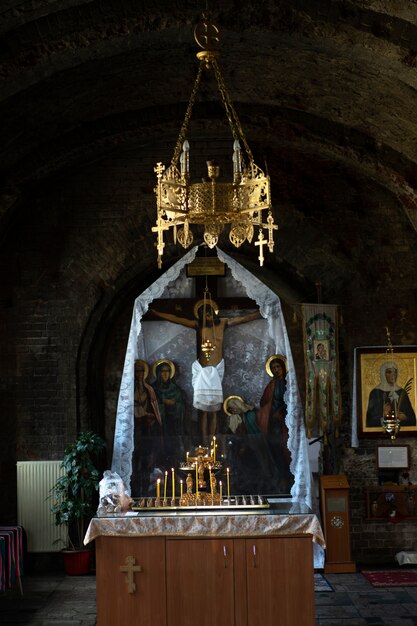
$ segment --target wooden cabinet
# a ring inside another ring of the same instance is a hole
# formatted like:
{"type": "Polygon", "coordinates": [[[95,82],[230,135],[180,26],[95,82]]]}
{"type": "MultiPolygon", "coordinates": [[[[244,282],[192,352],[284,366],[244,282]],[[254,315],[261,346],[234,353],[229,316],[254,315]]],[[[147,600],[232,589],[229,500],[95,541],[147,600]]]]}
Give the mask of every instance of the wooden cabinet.
{"type": "Polygon", "coordinates": [[[167,599],[167,625],[172,626],[229,626],[234,624],[234,608],[235,604],[234,583],[234,542],[230,539],[168,539],[166,553],[167,599]]]}
{"type": "Polygon", "coordinates": [[[312,539],[309,535],[243,538],[198,538],[97,537],[97,606],[98,626],[126,624],[161,626],[255,626],[300,626],[311,626],[315,625],[313,560],[312,539]],[[141,569],[132,575],[137,588],[129,594],[127,572],[119,570],[130,556],[141,569]]]}
{"type": "Polygon", "coordinates": [[[128,537],[99,537],[96,543],[96,569],[97,625],[102,626],[127,626],[131,624],[137,626],[166,626],[165,581],[165,539],[161,537],[148,537],[139,539],[128,537]],[[129,568],[127,560],[133,556],[131,580],[135,586],[134,590],[128,590],[128,573],[119,568],[129,568]],[[142,570],[135,572],[134,567],[142,570]]]}
{"type": "Polygon", "coordinates": [[[307,537],[295,539],[291,537],[282,537],[278,538],[254,538],[245,540],[247,607],[247,626],[279,626],[311,626],[315,624],[314,598],[314,587],[312,543],[307,537]]]}
{"type": "Polygon", "coordinates": [[[368,519],[381,520],[390,520],[394,519],[398,522],[402,519],[409,519],[417,518],[417,485],[406,486],[392,485],[387,485],[379,486],[368,486],[365,491],[366,505],[366,516],[368,519]]]}

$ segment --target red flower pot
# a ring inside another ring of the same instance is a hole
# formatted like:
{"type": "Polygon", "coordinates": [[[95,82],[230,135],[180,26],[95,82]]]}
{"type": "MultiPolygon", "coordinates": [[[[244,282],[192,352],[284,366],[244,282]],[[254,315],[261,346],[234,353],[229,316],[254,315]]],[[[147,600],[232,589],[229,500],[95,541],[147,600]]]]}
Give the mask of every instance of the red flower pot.
{"type": "Polygon", "coordinates": [[[85,575],[90,572],[91,552],[90,548],[83,550],[63,550],[64,560],[64,565],[65,571],[67,575],[78,576],[85,575]]]}

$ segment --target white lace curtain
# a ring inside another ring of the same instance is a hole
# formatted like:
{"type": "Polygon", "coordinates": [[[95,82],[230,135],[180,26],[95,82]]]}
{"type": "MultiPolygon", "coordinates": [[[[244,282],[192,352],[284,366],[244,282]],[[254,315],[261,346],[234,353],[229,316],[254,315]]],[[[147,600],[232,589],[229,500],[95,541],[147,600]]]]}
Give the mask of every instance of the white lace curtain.
{"type": "MultiPolygon", "coordinates": [[[[224,384],[224,396],[235,394],[242,395],[248,403],[258,406],[263,389],[270,380],[265,370],[265,362],[271,354],[281,354],[286,357],[288,365],[286,398],[287,408],[286,420],[289,433],[288,446],[291,453],[291,471],[295,479],[290,493],[294,501],[304,503],[312,508],[312,482],[308,456],[308,446],[305,434],[303,414],[292,355],[279,297],[247,270],[228,255],[217,248],[218,258],[227,265],[230,271],[226,289],[228,296],[244,295],[256,301],[263,319],[231,327],[226,330],[224,344],[225,373],[224,384]]],[[[185,392],[188,402],[187,410],[192,415],[191,365],[196,356],[196,340],[195,331],[170,322],[143,322],[142,318],[155,298],[193,297],[192,280],[186,277],[185,268],[194,258],[197,251],[196,246],[143,292],[135,301],[118,402],[115,431],[112,470],[120,475],[128,491],[130,487],[134,441],[134,361],[139,358],[151,363],[162,357],[171,359],[178,366],[176,380],[185,392]]]]}

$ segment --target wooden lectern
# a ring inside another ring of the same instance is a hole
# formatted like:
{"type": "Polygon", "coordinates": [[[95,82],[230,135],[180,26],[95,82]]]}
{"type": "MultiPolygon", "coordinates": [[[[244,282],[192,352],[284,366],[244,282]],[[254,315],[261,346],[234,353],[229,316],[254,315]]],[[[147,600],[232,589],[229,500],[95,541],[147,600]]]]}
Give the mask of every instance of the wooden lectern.
{"type": "Polygon", "coordinates": [[[324,475],[320,477],[320,490],[321,508],[323,527],[326,543],[326,559],[324,569],[325,573],[334,573],[355,572],[356,568],[355,564],[351,559],[350,528],[349,497],[349,485],[345,475],[324,475]]]}

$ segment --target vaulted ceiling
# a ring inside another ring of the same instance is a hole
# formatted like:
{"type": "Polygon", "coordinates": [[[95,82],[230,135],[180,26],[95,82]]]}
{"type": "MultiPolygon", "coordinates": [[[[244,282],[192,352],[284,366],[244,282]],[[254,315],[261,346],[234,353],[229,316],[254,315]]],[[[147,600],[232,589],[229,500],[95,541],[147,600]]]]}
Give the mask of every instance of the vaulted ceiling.
{"type": "MultiPolygon", "coordinates": [[[[256,160],[262,165],[266,159],[271,177],[275,220],[280,227],[271,267],[285,267],[289,274],[312,282],[322,282],[334,296],[354,279],[365,290],[376,287],[381,280],[398,280],[398,258],[406,281],[415,276],[417,231],[417,1],[413,0],[260,0],[254,1],[214,0],[208,4],[223,37],[220,62],[223,74],[256,160]]],[[[139,160],[154,152],[154,162],[161,160],[157,147],[162,142],[174,146],[197,69],[193,29],[206,3],[198,0],[156,0],[152,3],[136,0],[2,0],[0,14],[0,233],[6,242],[11,225],[28,202],[33,189],[46,188],[55,177],[68,178],[88,164],[133,150],[139,160]]],[[[227,128],[214,87],[206,77],[192,118],[196,135],[209,143],[211,136],[227,137],[227,128]]],[[[152,189],[153,165],[143,183],[152,189]]],[[[153,238],[149,235],[149,253],[154,257],[153,238]]]]}

